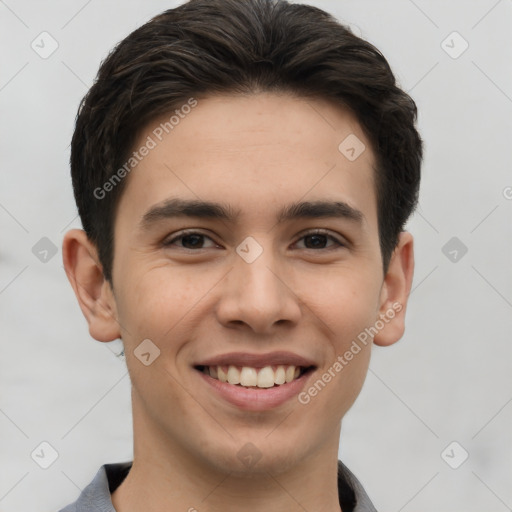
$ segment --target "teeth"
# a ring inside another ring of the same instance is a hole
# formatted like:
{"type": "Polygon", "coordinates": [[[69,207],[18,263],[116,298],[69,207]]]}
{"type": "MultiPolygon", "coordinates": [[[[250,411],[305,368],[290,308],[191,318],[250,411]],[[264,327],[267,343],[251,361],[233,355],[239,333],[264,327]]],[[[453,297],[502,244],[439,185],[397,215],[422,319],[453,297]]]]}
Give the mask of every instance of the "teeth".
{"type": "Polygon", "coordinates": [[[215,367],[217,368],[218,378],[221,382],[227,382],[227,373],[219,366],[220,367],[215,367]]]}
{"type": "Polygon", "coordinates": [[[286,384],[292,381],[294,377],[295,373],[295,368],[294,366],[290,366],[286,368],[285,377],[286,384]]]}
{"type": "Polygon", "coordinates": [[[203,368],[204,373],[222,382],[226,382],[233,385],[239,385],[247,387],[269,388],[291,382],[300,376],[301,372],[301,367],[280,365],[276,367],[269,366],[259,369],[251,367],[242,367],[241,369],[231,364],[229,367],[215,366],[203,368]]]}
{"type": "Polygon", "coordinates": [[[240,373],[240,384],[243,386],[256,386],[259,381],[258,372],[253,368],[247,367],[243,367],[240,373]]]}
{"type": "Polygon", "coordinates": [[[274,386],[275,380],[275,375],[272,367],[263,367],[258,373],[257,378],[257,386],[260,388],[269,388],[274,386]]]}
{"type": "Polygon", "coordinates": [[[227,380],[229,384],[240,384],[240,371],[234,366],[229,366],[227,374],[227,380]]]}
{"type": "Polygon", "coordinates": [[[286,381],[286,372],[284,366],[281,365],[277,367],[275,374],[275,384],[276,384],[280,385],[285,383],[286,381]]]}

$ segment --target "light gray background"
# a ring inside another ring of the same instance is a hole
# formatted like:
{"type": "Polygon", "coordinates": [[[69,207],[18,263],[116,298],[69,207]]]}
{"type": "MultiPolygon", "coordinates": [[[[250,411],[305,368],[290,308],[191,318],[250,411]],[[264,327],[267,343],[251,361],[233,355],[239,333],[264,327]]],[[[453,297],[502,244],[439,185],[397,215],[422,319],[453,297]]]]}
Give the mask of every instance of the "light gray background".
{"type": "MultiPolygon", "coordinates": [[[[512,511],[512,351],[510,337],[512,325],[512,164],[512,1],[317,0],[308,2],[330,11],[383,51],[402,85],[415,98],[420,112],[419,127],[426,144],[420,207],[408,226],[416,238],[416,273],[408,311],[407,333],[397,345],[375,349],[364,390],[343,423],[340,456],[362,481],[379,511],[512,511]],[[454,263],[441,251],[450,238],[457,237],[469,250],[454,263]],[[451,58],[464,42],[451,33],[456,30],[470,46],[459,58],[451,58]],[[458,469],[450,468],[461,460],[464,449],[470,456],[458,469]],[[455,440],[458,445],[443,452],[455,440]]],[[[142,23],[177,2],[100,0],[44,1],[0,0],[0,106],[1,110],[0,155],[0,316],[1,320],[0,395],[0,511],[51,511],[73,501],[103,463],[130,460],[132,453],[129,378],[115,341],[111,347],[91,339],[62,267],[60,247],[64,231],[79,226],[69,178],[69,145],[78,102],[92,83],[100,62],[117,42],[142,23]],[[45,60],[30,47],[43,30],[49,32],[60,47],[45,60]],[[49,469],[42,469],[30,456],[46,440],[59,454],[49,469]],[[42,237],[48,237],[59,250],[44,263],[31,250],[42,237]]]]}

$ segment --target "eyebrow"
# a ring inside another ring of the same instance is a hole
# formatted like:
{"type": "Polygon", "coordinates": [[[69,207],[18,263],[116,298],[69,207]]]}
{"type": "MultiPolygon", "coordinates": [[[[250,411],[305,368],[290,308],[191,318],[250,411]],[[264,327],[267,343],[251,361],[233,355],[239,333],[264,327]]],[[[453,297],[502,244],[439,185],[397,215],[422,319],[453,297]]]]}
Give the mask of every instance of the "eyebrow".
{"type": "MultiPolygon", "coordinates": [[[[221,220],[233,223],[242,212],[220,203],[198,200],[189,200],[174,198],[165,201],[150,208],[143,216],[140,224],[143,229],[148,229],[154,224],[165,219],[180,217],[191,217],[205,219],[221,220]]],[[[331,217],[344,219],[361,224],[365,218],[363,213],[343,201],[330,201],[321,200],[317,201],[293,203],[282,208],[277,215],[277,223],[299,219],[327,218],[331,217]]]]}

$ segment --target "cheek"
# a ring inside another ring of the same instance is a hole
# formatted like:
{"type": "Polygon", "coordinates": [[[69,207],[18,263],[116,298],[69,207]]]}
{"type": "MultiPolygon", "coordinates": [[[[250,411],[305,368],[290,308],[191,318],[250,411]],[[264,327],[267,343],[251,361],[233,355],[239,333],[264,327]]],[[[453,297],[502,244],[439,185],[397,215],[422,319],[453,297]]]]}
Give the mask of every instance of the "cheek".
{"type": "Polygon", "coordinates": [[[316,281],[322,287],[309,292],[309,303],[314,314],[320,320],[317,325],[323,325],[326,340],[330,346],[323,365],[316,379],[306,391],[308,396],[304,396],[304,401],[311,400],[318,414],[332,415],[334,420],[339,421],[356,399],[363,385],[367,372],[371,353],[372,339],[367,330],[378,319],[379,280],[369,272],[365,275],[348,270],[334,273],[327,278],[316,281]]]}
{"type": "Polygon", "coordinates": [[[330,314],[330,324],[335,336],[335,344],[338,354],[343,353],[354,340],[361,339],[361,335],[366,332],[366,329],[374,324],[377,318],[377,311],[378,297],[377,293],[371,296],[362,291],[358,294],[352,294],[344,299],[337,302],[335,308],[331,305],[330,314]]]}
{"type": "Polygon", "coordinates": [[[204,287],[203,294],[207,291],[207,283],[200,285],[202,279],[189,279],[177,270],[167,269],[160,267],[147,268],[140,275],[132,274],[124,280],[119,290],[118,311],[119,319],[126,331],[127,336],[136,335],[160,340],[184,317],[190,312],[201,297],[201,292],[204,287]]]}
{"type": "Polygon", "coordinates": [[[323,275],[319,273],[315,279],[309,279],[303,290],[302,298],[318,319],[323,321],[325,328],[326,336],[333,340],[333,344],[337,351],[343,351],[346,344],[348,343],[369,325],[373,324],[377,318],[380,287],[378,277],[372,275],[369,270],[366,274],[350,268],[344,268],[323,275]]]}
{"type": "Polygon", "coordinates": [[[175,363],[178,352],[182,349],[187,339],[187,334],[191,332],[192,311],[200,290],[195,289],[177,272],[165,271],[161,268],[152,267],[137,275],[132,273],[119,288],[118,313],[123,332],[123,341],[125,348],[126,361],[133,387],[140,396],[144,396],[149,408],[155,404],[159,404],[151,413],[157,420],[159,408],[163,402],[177,404],[185,399],[179,391],[180,387],[176,381],[180,379],[175,363]],[[156,390],[154,382],[159,382],[156,390]]]}

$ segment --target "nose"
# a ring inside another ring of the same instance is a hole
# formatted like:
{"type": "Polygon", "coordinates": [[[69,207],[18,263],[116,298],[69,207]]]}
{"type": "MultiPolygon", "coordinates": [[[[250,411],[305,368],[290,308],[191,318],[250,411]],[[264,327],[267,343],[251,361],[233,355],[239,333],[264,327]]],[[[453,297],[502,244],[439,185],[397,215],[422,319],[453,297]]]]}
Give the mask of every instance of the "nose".
{"type": "Polygon", "coordinates": [[[237,254],[232,269],[223,281],[223,286],[216,311],[219,322],[228,328],[243,327],[249,328],[255,332],[263,334],[272,334],[279,325],[290,327],[297,324],[302,315],[299,298],[294,292],[292,283],[286,268],[286,263],[277,259],[270,250],[264,250],[256,260],[249,263],[237,254]]]}

